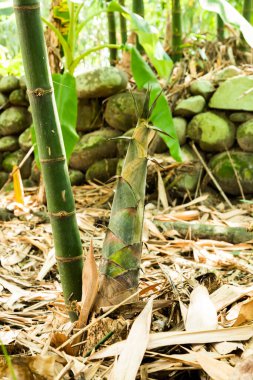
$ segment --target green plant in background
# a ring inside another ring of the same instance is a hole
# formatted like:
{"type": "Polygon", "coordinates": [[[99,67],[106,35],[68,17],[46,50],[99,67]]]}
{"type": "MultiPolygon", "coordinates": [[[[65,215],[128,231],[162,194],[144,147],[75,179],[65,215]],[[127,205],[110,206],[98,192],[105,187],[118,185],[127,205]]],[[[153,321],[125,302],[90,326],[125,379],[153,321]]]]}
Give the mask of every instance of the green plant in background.
{"type": "MultiPolygon", "coordinates": [[[[157,101],[151,116],[150,119],[154,125],[162,132],[161,136],[169,148],[172,156],[179,161],[181,160],[180,148],[174,127],[171,112],[165,95],[163,92],[157,76],[150,67],[133,46],[128,47],[131,51],[131,66],[133,75],[138,88],[150,88],[150,104],[153,104],[159,93],[161,93],[157,101]]],[[[166,84],[169,80],[171,72],[173,66],[173,62],[164,50],[160,41],[158,31],[153,27],[148,24],[146,20],[131,12],[126,8],[114,1],[109,4],[109,10],[120,12],[124,17],[130,21],[133,31],[137,33],[140,43],[144,49],[150,61],[155,68],[159,77],[163,79],[166,84]]]]}
{"type": "Polygon", "coordinates": [[[95,46],[76,56],[76,49],[77,41],[79,37],[81,32],[85,27],[89,21],[90,21],[96,16],[98,16],[107,11],[104,7],[96,11],[82,22],[80,24],[78,21],[79,14],[85,3],[75,0],[69,1],[63,0],[63,1],[68,6],[61,9],[57,8],[57,12],[58,16],[65,20],[65,24],[66,28],[61,31],[57,28],[45,18],[42,18],[44,23],[53,30],[57,37],[62,47],[63,51],[64,58],[63,62],[64,66],[64,70],[68,72],[73,75],[77,67],[84,58],[88,55],[92,53],[105,48],[114,49],[119,49],[122,45],[111,44],[109,43],[95,46]]]}
{"type": "Polygon", "coordinates": [[[48,211],[52,227],[55,251],[66,305],[70,311],[70,316],[73,321],[76,317],[75,303],[81,299],[82,291],[82,247],[76,218],[74,201],[68,172],[61,130],[53,93],[52,81],[50,75],[42,25],[40,15],[40,0],[14,0],[14,7],[27,85],[27,90],[30,102],[37,141],[41,168],[46,191],[48,211]],[[36,35],[36,41],[33,40],[36,35]]]}
{"type": "Polygon", "coordinates": [[[180,0],[172,0],[172,56],[174,61],[179,61],[182,56],[182,36],[181,15],[181,7],[180,0]]]}
{"type": "Polygon", "coordinates": [[[237,29],[240,30],[245,40],[249,45],[249,46],[253,47],[253,28],[247,20],[231,5],[225,0],[199,0],[200,4],[203,9],[213,12],[217,13],[222,19],[224,23],[230,24],[237,29]]]}

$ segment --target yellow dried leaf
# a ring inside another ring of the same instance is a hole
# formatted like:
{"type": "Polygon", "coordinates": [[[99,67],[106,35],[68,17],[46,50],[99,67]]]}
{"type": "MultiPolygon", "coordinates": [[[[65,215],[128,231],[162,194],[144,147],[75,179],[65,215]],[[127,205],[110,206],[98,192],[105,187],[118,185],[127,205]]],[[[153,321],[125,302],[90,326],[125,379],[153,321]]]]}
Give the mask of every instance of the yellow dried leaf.
{"type": "Polygon", "coordinates": [[[14,188],[14,192],[15,200],[16,202],[21,204],[24,205],[24,190],[21,175],[19,168],[15,165],[13,168],[12,172],[14,188]]]}
{"type": "Polygon", "coordinates": [[[225,362],[217,360],[211,357],[207,352],[203,351],[199,352],[195,352],[194,354],[196,357],[199,363],[205,372],[214,380],[231,380],[231,378],[234,372],[234,368],[225,362]]]}

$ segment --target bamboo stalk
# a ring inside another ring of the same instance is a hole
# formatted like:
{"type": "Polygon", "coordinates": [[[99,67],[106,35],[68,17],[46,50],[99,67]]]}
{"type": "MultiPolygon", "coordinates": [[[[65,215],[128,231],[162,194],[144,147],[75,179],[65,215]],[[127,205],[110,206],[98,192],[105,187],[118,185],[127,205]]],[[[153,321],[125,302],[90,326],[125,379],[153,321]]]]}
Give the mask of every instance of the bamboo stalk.
{"type": "MultiPolygon", "coordinates": [[[[127,26],[125,17],[120,13],[120,26],[121,36],[121,40],[122,44],[125,44],[127,41],[127,26]]],[[[123,6],[125,6],[125,0],[119,0],[119,4],[123,6]]]]}
{"type": "Polygon", "coordinates": [[[181,14],[181,7],[180,0],[172,0],[172,56],[174,61],[179,61],[182,56],[182,35],[181,14]]]}
{"type": "Polygon", "coordinates": [[[222,19],[218,13],[216,18],[217,24],[217,37],[218,41],[223,41],[224,39],[224,23],[222,19]]]}
{"type": "Polygon", "coordinates": [[[39,153],[40,162],[46,191],[48,210],[51,222],[56,256],[66,305],[69,309],[70,316],[73,321],[76,317],[75,302],[81,299],[82,285],[82,247],[76,219],[74,201],[69,178],[62,135],[53,92],[53,87],[49,67],[40,15],[40,0],[14,0],[14,8],[27,84],[27,91],[29,96],[39,153]]]}
{"type": "Polygon", "coordinates": [[[251,23],[251,19],[253,6],[253,1],[251,0],[244,0],[243,7],[243,15],[246,20],[250,23],[251,23]]]}
{"type": "MultiPolygon", "coordinates": [[[[133,13],[135,13],[139,15],[144,18],[145,15],[144,2],[143,0],[132,0],[132,9],[133,13]]],[[[137,34],[136,37],[136,47],[141,54],[144,54],[144,50],[142,46],[140,45],[137,34]]]]}
{"type": "MultiPolygon", "coordinates": [[[[114,44],[115,46],[117,41],[116,36],[116,24],[115,13],[113,12],[107,12],[108,28],[108,36],[109,44],[114,44]]],[[[112,48],[109,48],[110,60],[110,64],[111,66],[115,66],[117,59],[117,50],[112,48]]],[[[106,0],[109,2],[112,0],[106,0]]]]}

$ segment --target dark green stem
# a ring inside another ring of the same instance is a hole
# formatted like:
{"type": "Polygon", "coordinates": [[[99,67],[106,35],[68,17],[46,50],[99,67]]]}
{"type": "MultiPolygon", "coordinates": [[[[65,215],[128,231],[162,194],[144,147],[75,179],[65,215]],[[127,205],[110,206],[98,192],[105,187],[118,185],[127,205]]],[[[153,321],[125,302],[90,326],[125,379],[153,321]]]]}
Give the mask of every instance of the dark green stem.
{"type": "Polygon", "coordinates": [[[224,39],[224,23],[222,19],[218,13],[217,15],[217,19],[216,17],[217,23],[217,37],[218,41],[223,41],[224,39]]]}
{"type": "Polygon", "coordinates": [[[54,97],[52,81],[49,68],[40,13],[40,0],[14,0],[14,7],[27,85],[27,91],[29,96],[39,153],[40,162],[46,191],[48,211],[51,221],[55,250],[65,301],[69,309],[72,321],[76,318],[75,303],[81,299],[82,287],[82,247],[75,212],[75,206],[69,178],[61,129],[54,97]]]}
{"type": "MultiPolygon", "coordinates": [[[[121,36],[121,40],[122,44],[125,44],[127,41],[127,26],[125,17],[120,14],[120,26],[121,36]]],[[[119,0],[119,3],[123,6],[125,6],[125,0],[119,0]]]]}
{"type": "MultiPolygon", "coordinates": [[[[109,44],[113,44],[116,45],[116,40],[117,42],[116,35],[116,24],[115,13],[113,12],[107,12],[108,28],[108,36],[109,44]]],[[[117,50],[115,49],[111,49],[110,47],[109,51],[110,55],[110,64],[111,66],[115,66],[117,59],[117,50]]],[[[111,1],[109,0],[109,1],[107,0],[109,2],[111,1]]]]}
{"type": "MultiPolygon", "coordinates": [[[[144,18],[145,15],[144,2],[143,0],[132,0],[132,11],[137,14],[144,18]]],[[[141,54],[145,53],[143,48],[140,44],[137,35],[136,38],[136,47],[141,54]]]]}
{"type": "Polygon", "coordinates": [[[181,15],[181,9],[180,0],[172,0],[172,57],[174,61],[179,61],[182,56],[182,36],[181,15]]]}

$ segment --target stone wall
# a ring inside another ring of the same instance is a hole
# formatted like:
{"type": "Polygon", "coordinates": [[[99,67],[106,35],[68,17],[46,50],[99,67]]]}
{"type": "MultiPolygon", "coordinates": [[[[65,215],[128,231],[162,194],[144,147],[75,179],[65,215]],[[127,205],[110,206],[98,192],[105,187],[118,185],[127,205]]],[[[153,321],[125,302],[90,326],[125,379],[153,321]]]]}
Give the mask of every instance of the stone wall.
{"type": "MultiPolygon", "coordinates": [[[[183,165],[174,165],[173,170],[162,170],[166,188],[177,194],[194,193],[197,185],[202,181],[202,166],[190,144],[193,140],[203,159],[227,194],[240,195],[242,189],[245,195],[253,192],[253,76],[246,74],[237,67],[228,67],[222,70],[189,83],[182,99],[178,101],[173,110],[174,123],[182,149],[183,165]]],[[[85,181],[97,179],[102,182],[119,173],[127,146],[127,142],[137,121],[138,113],[142,108],[145,95],[140,92],[127,92],[128,81],[126,74],[115,68],[105,68],[77,77],[78,109],[77,131],[80,136],[69,163],[69,169],[72,184],[81,184],[85,181]]],[[[0,78],[0,187],[4,184],[13,166],[21,161],[31,146],[30,126],[32,122],[24,79],[11,76],[0,78]]],[[[38,184],[39,173],[32,155],[22,168],[22,175],[26,186],[38,184]]],[[[151,149],[159,163],[171,164],[172,160],[166,147],[161,138],[157,137],[151,149]]],[[[149,179],[151,184],[153,170],[151,165],[149,179]]]]}

